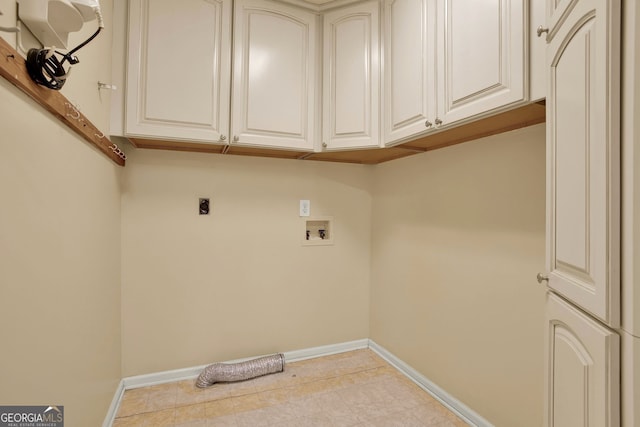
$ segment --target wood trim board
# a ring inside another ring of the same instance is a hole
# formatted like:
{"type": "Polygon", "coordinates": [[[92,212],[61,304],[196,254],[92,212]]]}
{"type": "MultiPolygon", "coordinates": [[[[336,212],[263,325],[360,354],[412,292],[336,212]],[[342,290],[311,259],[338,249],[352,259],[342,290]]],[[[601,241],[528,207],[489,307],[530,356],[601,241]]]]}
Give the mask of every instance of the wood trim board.
{"type": "Polygon", "coordinates": [[[545,122],[546,109],[544,101],[525,105],[471,122],[428,134],[398,145],[382,148],[342,150],[313,152],[259,148],[230,144],[226,145],[163,140],[134,137],[129,138],[130,142],[137,148],[145,148],[180,151],[189,151],[250,156],[349,163],[373,165],[432,150],[442,148],[509,131],[545,122]]]}
{"type": "Polygon", "coordinates": [[[58,91],[52,90],[39,85],[32,80],[27,71],[25,59],[1,37],[0,40],[0,75],[19,89],[89,143],[97,148],[115,163],[121,166],[125,165],[125,156],[117,154],[117,146],[105,135],[64,96],[58,91]]]}

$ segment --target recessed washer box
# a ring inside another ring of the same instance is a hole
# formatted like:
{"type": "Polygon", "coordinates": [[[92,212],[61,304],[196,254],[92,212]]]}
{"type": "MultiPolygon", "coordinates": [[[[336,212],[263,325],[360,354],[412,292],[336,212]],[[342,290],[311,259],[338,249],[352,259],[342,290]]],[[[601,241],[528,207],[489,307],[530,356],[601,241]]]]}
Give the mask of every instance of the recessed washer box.
{"type": "Polygon", "coordinates": [[[333,217],[315,217],[306,219],[303,221],[305,226],[303,237],[303,246],[329,245],[333,245],[334,241],[333,217]]]}

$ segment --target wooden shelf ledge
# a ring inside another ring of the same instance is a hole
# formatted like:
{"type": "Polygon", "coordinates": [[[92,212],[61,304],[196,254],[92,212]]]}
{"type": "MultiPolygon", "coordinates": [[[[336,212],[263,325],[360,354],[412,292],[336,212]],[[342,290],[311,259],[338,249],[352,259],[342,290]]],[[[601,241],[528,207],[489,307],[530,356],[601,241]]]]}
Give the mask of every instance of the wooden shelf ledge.
{"type": "Polygon", "coordinates": [[[43,87],[34,82],[28,74],[24,58],[2,38],[0,38],[0,75],[30,97],[49,112],[88,142],[97,148],[115,163],[121,166],[125,166],[125,158],[114,151],[116,147],[107,137],[67,100],[60,92],[43,87]]]}
{"type": "Polygon", "coordinates": [[[129,138],[130,142],[137,148],[145,148],[166,150],[199,152],[292,159],[364,164],[377,164],[424,152],[441,148],[545,122],[545,103],[543,102],[529,104],[472,122],[425,136],[393,147],[355,150],[316,152],[312,152],[243,147],[244,146],[199,143],[137,138],[129,138]]]}
{"type": "Polygon", "coordinates": [[[398,146],[399,147],[423,152],[441,148],[521,128],[545,122],[546,109],[544,101],[536,103],[532,103],[472,122],[404,143],[398,146]]]}

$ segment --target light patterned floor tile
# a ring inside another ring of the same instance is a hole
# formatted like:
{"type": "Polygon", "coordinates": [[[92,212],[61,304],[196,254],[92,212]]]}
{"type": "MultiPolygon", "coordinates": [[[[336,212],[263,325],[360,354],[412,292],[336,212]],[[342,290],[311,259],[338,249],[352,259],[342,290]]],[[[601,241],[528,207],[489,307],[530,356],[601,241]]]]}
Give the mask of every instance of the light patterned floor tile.
{"type": "Polygon", "coordinates": [[[177,422],[171,427],[207,427],[207,420],[197,420],[195,421],[181,422],[177,422]]]}
{"type": "Polygon", "coordinates": [[[144,413],[146,411],[147,395],[129,395],[128,397],[126,392],[120,404],[118,412],[118,417],[124,417],[132,415],[144,413]]]}
{"type": "Polygon", "coordinates": [[[175,424],[206,420],[206,403],[197,403],[199,404],[177,407],[175,409],[175,424]]]}
{"type": "Polygon", "coordinates": [[[373,427],[424,427],[425,425],[418,419],[410,413],[402,412],[398,412],[374,419],[370,421],[369,425],[373,427]]]}
{"type": "Polygon", "coordinates": [[[146,411],[149,412],[159,411],[167,409],[171,409],[175,408],[176,404],[177,391],[178,387],[176,382],[163,384],[149,387],[146,405],[146,411]]]}
{"type": "Polygon", "coordinates": [[[144,418],[143,420],[144,415],[134,415],[121,418],[117,418],[113,423],[112,427],[139,427],[144,426],[144,418]]]}
{"type": "Polygon", "coordinates": [[[234,414],[229,414],[231,415],[221,416],[222,417],[208,418],[206,426],[209,427],[237,427],[236,418],[234,414]]]}
{"type": "Polygon", "coordinates": [[[164,409],[166,410],[157,411],[149,413],[143,415],[142,419],[144,420],[144,427],[173,427],[175,419],[174,417],[175,409],[164,409]]]}
{"type": "Polygon", "coordinates": [[[234,414],[236,410],[235,405],[232,398],[223,399],[207,402],[205,404],[205,414],[208,420],[210,418],[220,417],[228,415],[234,414]]]}
{"type": "Polygon", "coordinates": [[[194,379],[126,391],[124,395],[113,427],[291,427],[354,427],[371,426],[392,427],[396,426],[461,427],[467,425],[427,393],[370,350],[365,349],[287,364],[284,372],[237,383],[218,383],[204,389],[196,388],[194,379]]]}

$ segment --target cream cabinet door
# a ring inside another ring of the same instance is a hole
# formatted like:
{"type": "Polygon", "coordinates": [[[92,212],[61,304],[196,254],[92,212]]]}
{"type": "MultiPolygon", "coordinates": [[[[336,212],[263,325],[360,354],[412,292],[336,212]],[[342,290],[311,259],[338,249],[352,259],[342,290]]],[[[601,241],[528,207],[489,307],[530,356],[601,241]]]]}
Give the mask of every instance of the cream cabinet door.
{"type": "Polygon", "coordinates": [[[545,336],[546,342],[545,380],[547,390],[545,402],[545,425],[549,427],[616,427],[620,425],[620,365],[620,338],[615,332],[603,326],[549,291],[547,295],[546,330],[545,336]]]}
{"type": "Polygon", "coordinates": [[[434,128],[434,123],[436,116],[436,37],[435,0],[386,0],[384,4],[384,94],[383,98],[384,142],[390,144],[434,128]]]}
{"type": "Polygon", "coordinates": [[[545,2],[541,0],[534,0],[529,2],[529,85],[529,94],[528,99],[533,102],[545,99],[547,87],[546,80],[547,73],[546,70],[546,45],[543,32],[538,35],[538,27],[545,27],[546,17],[546,13],[545,2]]]}
{"type": "Polygon", "coordinates": [[[619,104],[620,58],[620,5],[618,0],[579,0],[574,2],[558,26],[548,35],[547,58],[549,84],[547,100],[547,266],[549,273],[549,286],[555,291],[614,328],[620,325],[620,178],[619,104]]]}
{"type": "Polygon", "coordinates": [[[171,0],[130,0],[129,25],[125,135],[132,136],[211,142],[227,139],[229,125],[231,0],[186,0],[178,2],[171,0]]]}
{"type": "Polygon", "coordinates": [[[234,60],[232,106],[232,143],[254,146],[286,148],[312,151],[316,133],[316,19],[316,15],[308,11],[268,0],[237,0],[235,4],[234,33],[234,60]]]}
{"type": "Polygon", "coordinates": [[[546,4],[546,16],[547,14],[546,28],[549,29],[549,35],[553,36],[566,19],[568,15],[576,4],[578,0],[544,0],[546,4]]]}
{"type": "Polygon", "coordinates": [[[526,0],[438,0],[438,122],[444,125],[490,112],[525,100],[526,96],[525,76],[527,60],[527,25],[526,0]]]}
{"type": "Polygon", "coordinates": [[[328,149],[337,149],[371,147],[380,146],[379,129],[379,4],[376,0],[351,6],[327,12],[324,16],[323,87],[323,146],[328,149]]]}

